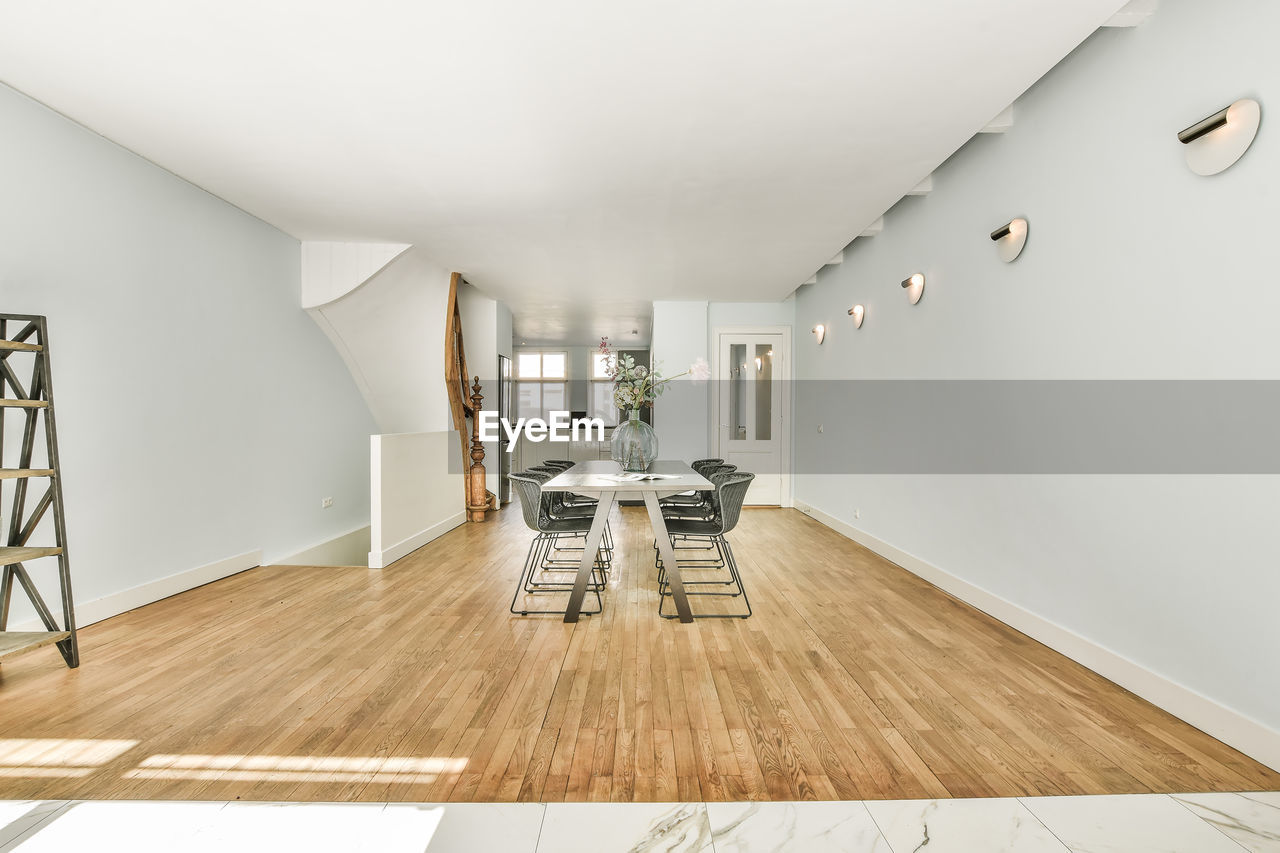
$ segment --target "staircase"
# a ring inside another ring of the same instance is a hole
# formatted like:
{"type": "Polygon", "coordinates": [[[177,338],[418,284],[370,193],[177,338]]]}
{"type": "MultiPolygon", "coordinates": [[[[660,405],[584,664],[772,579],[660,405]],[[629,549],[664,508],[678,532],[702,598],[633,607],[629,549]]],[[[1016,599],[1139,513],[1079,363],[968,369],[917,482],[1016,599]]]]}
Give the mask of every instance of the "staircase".
{"type": "Polygon", "coordinates": [[[0,526],[0,543],[0,652],[0,659],[48,645],[56,645],[69,667],[78,667],[79,659],[72,599],[56,435],[46,321],[44,316],[0,314],[0,526]],[[62,611],[61,625],[53,615],[24,564],[47,558],[57,558],[62,611]],[[6,631],[15,581],[24,591],[47,630],[34,632],[6,631]],[[16,422],[21,426],[21,441],[6,440],[4,432],[16,422]],[[46,485],[41,496],[30,502],[33,483],[46,485]],[[17,450],[17,467],[4,467],[5,457],[15,455],[8,451],[17,450]],[[32,539],[53,540],[53,544],[30,545],[32,539]],[[32,464],[41,459],[43,467],[32,464]]]}

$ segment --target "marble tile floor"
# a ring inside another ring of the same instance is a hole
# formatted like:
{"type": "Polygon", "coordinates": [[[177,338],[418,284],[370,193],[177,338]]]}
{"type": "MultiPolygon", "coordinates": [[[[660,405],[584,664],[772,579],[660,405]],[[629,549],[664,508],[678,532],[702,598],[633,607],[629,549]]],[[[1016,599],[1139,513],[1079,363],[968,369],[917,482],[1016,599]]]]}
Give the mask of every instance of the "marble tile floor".
{"type": "Polygon", "coordinates": [[[987,851],[1044,851],[1088,853],[1236,853],[1243,851],[1280,851],[1280,792],[1083,796],[981,799],[841,802],[457,804],[360,804],[124,801],[0,801],[0,852],[45,853],[52,851],[233,851],[237,853],[290,850],[384,853],[579,853],[765,853],[772,850],[788,853],[983,853],[987,851]]]}

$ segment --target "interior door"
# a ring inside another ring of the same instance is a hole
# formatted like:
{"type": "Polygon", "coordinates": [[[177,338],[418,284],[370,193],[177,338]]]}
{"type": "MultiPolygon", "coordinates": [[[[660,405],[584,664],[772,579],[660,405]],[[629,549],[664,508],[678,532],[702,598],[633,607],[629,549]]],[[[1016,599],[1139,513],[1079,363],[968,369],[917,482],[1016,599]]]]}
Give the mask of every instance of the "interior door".
{"type": "Polygon", "coordinates": [[[757,474],[744,501],[751,505],[778,505],[782,504],[785,444],[783,400],[783,383],[786,372],[783,334],[735,334],[721,333],[718,346],[718,445],[716,455],[746,471],[757,474]]]}

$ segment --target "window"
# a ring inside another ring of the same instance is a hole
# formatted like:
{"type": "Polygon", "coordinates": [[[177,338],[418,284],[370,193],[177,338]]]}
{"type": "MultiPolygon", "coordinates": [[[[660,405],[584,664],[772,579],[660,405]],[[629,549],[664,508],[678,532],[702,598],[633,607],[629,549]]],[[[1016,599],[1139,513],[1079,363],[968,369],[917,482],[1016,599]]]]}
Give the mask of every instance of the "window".
{"type": "Polygon", "coordinates": [[[604,354],[599,352],[592,353],[592,373],[591,378],[593,381],[600,380],[609,380],[610,358],[604,354]]]}
{"type": "Polygon", "coordinates": [[[609,381],[592,381],[589,385],[590,392],[588,400],[588,409],[587,416],[591,418],[600,418],[606,426],[615,426],[618,421],[618,411],[613,401],[613,383],[609,381]]]}
{"type": "Polygon", "coordinates": [[[518,378],[522,380],[541,378],[541,353],[520,353],[518,356],[518,378]]]}
{"type": "Polygon", "coordinates": [[[588,417],[599,418],[609,427],[618,424],[618,411],[613,402],[613,382],[609,375],[610,363],[609,357],[599,352],[593,352],[591,356],[591,380],[588,386],[588,417]]]}
{"type": "Polygon", "coordinates": [[[567,411],[566,398],[566,382],[556,382],[530,381],[526,380],[519,383],[516,418],[539,418],[548,422],[551,411],[567,411]]]}
{"type": "Polygon", "coordinates": [[[552,411],[568,411],[567,376],[567,352],[553,352],[520,352],[517,356],[517,418],[537,418],[548,420],[552,411]]]}
{"type": "Polygon", "coordinates": [[[563,380],[567,379],[567,354],[563,352],[523,352],[518,354],[518,379],[523,380],[554,379],[563,380]]]}

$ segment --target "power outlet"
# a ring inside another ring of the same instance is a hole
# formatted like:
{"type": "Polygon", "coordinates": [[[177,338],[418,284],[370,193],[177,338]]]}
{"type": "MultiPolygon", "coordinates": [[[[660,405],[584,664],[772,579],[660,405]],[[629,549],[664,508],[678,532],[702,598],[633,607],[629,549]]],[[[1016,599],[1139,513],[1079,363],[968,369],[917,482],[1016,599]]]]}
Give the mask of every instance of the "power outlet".
{"type": "Polygon", "coordinates": [[[855,509],[854,512],[854,518],[859,520],[860,516],[860,509],[855,509]]]}
{"type": "Polygon", "coordinates": [[[326,497],[322,499],[321,508],[331,508],[334,503],[334,499],[331,497],[326,497]]]}
{"type": "Polygon", "coordinates": [[[822,424],[818,424],[817,427],[817,431],[820,435],[824,432],[824,428],[822,424]]]}

